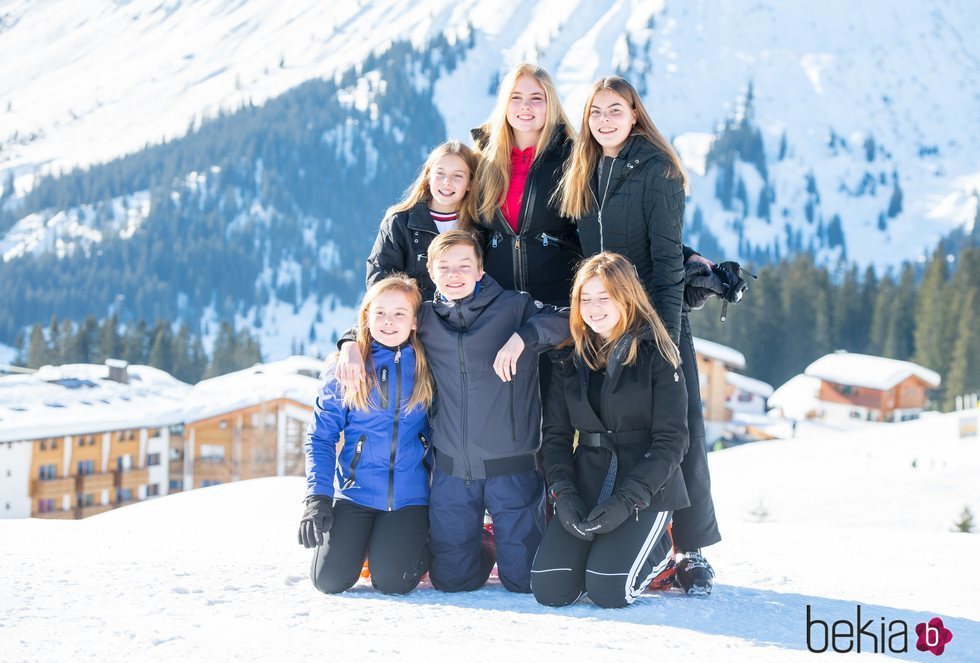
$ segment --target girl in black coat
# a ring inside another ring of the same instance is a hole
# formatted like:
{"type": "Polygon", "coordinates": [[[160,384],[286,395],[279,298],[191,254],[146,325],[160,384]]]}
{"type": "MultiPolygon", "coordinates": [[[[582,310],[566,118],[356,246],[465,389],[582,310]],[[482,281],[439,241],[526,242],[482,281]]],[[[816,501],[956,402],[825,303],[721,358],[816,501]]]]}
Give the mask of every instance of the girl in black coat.
{"type": "Polygon", "coordinates": [[[699,595],[710,594],[714,573],[699,550],[720,540],[711,492],[695,354],[687,315],[682,315],[685,259],[704,260],[681,244],[687,180],[679,158],[653,123],[632,85],[620,77],[606,77],[596,82],[586,104],[579,134],[560,188],[561,212],[577,220],[583,253],[587,256],[604,251],[619,252],[634,264],[640,281],[676,345],[680,346],[689,396],[690,451],[681,465],[692,506],[675,514],[672,536],[679,552],[676,580],[688,594],[699,595]]]}
{"type": "Polygon", "coordinates": [[[673,552],[667,528],[673,511],[689,505],[680,465],[688,444],[686,413],[687,392],[679,366],[679,353],[649,301],[629,261],[619,255],[605,252],[588,259],[577,272],[571,295],[570,325],[574,346],[552,380],[545,404],[542,448],[549,496],[556,511],[532,565],[531,587],[536,599],[546,606],[570,605],[585,593],[600,607],[622,607],[631,603],[668,564],[673,552]]]}
{"type": "Polygon", "coordinates": [[[477,169],[478,157],[469,147],[457,141],[449,141],[433,149],[415,180],[406,191],[403,200],[388,209],[379,229],[374,246],[367,260],[367,287],[394,273],[404,273],[416,280],[422,292],[423,301],[432,300],[435,289],[427,270],[427,256],[429,244],[439,233],[452,229],[476,231],[476,197],[473,191],[473,181],[477,169]]]}
{"type": "Polygon", "coordinates": [[[487,121],[471,133],[482,156],[477,177],[479,188],[478,215],[488,237],[483,256],[486,271],[505,288],[525,291],[544,303],[560,306],[568,306],[569,286],[581,254],[576,227],[572,220],[558,212],[554,194],[571,151],[573,139],[550,74],[535,65],[522,63],[509,72],[500,83],[496,105],[487,121]]]}

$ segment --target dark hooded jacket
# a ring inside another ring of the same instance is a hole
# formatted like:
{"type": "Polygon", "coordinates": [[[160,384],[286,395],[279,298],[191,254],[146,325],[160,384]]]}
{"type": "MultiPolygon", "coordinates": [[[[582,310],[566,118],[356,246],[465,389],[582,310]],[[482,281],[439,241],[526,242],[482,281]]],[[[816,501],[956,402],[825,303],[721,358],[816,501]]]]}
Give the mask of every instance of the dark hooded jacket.
{"type": "MultiPolygon", "coordinates": [[[[537,300],[557,306],[568,306],[570,289],[577,263],[581,260],[582,253],[575,224],[569,219],[560,215],[553,194],[561,179],[564,165],[570,156],[573,142],[560,126],[550,142],[536,158],[531,167],[524,189],[517,233],[512,229],[498,207],[492,218],[480,220],[486,231],[486,238],[484,268],[503,288],[528,292],[537,300]]],[[[479,128],[471,132],[476,145],[482,150],[486,147],[488,136],[479,128]]]]}
{"type": "Polygon", "coordinates": [[[436,464],[446,473],[462,479],[478,479],[535,470],[535,454],[540,445],[541,402],[538,383],[538,354],[569,338],[568,314],[533,300],[527,293],[504,289],[490,275],[484,275],[473,295],[458,301],[445,300],[437,294],[434,301],[424,303],[419,313],[417,327],[436,385],[436,399],[429,413],[436,464]],[[493,370],[493,361],[498,351],[516,331],[524,341],[526,347],[518,362],[516,374],[510,382],[503,382],[493,370]]]}
{"type": "Polygon", "coordinates": [[[560,370],[552,378],[544,409],[542,449],[547,482],[549,486],[559,481],[572,481],[587,504],[595,504],[607,478],[614,479],[613,489],[627,491],[637,500],[658,511],[677,510],[689,505],[684,479],[679,467],[688,447],[687,412],[687,391],[681,370],[672,366],[660,353],[648,331],[642,336],[636,361],[629,366],[622,364],[631,336],[626,334],[613,349],[600,394],[598,415],[587,397],[590,369],[570,350],[553,352],[562,359],[560,370]],[[578,430],[578,443],[573,453],[573,439],[578,430]]]}
{"type": "Polygon", "coordinates": [[[603,172],[593,177],[590,183],[593,206],[578,222],[579,236],[584,254],[589,256],[605,250],[625,255],[635,266],[639,278],[674,342],[679,342],[684,283],[684,255],[681,242],[685,202],[685,194],[682,181],[665,178],[666,158],[643,136],[630,137],[616,159],[603,159],[603,172]]]}

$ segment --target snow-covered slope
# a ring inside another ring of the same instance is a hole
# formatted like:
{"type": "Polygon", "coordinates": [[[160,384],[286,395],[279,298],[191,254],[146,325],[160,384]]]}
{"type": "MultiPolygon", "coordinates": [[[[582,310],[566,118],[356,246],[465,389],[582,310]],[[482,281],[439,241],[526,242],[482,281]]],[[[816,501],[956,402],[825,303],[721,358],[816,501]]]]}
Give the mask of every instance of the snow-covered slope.
{"type": "Polygon", "coordinates": [[[0,173],[27,175],[98,162],[183,133],[195,120],[249,101],[259,103],[313,77],[333,75],[397,38],[410,38],[422,47],[437,32],[468,39],[472,28],[476,45],[461,66],[437,85],[437,98],[451,135],[461,137],[490,110],[493,86],[502,69],[524,59],[536,60],[554,73],[566,106],[576,125],[589,84],[601,74],[622,71],[643,90],[656,122],[676,140],[695,179],[690,211],[701,207],[707,229],[729,256],[767,248],[787,252],[811,246],[827,260],[842,252],[823,237],[836,214],[840,219],[849,259],[888,265],[930,249],[940,234],[974,223],[980,179],[974,156],[980,149],[980,46],[965,33],[980,17],[977,4],[967,1],[909,3],[832,1],[815,5],[759,0],[721,0],[696,4],[658,0],[505,2],[380,0],[346,3],[207,0],[193,3],[155,0],[31,3],[7,2],[0,18],[0,173]],[[744,183],[748,208],[723,209],[714,196],[716,172],[704,172],[708,140],[726,118],[735,117],[750,82],[754,92],[754,122],[765,144],[766,176],[744,162],[735,163],[735,177],[744,183]],[[768,222],[759,215],[757,202],[766,192],[775,198],[768,222]],[[902,211],[895,217],[887,215],[897,180],[902,193],[902,211]],[[816,203],[810,222],[804,220],[807,202],[816,203]],[[807,192],[807,176],[812,174],[818,192],[807,192]]]}
{"type": "MultiPolygon", "coordinates": [[[[812,661],[806,646],[806,607],[814,620],[854,620],[858,603],[877,634],[881,617],[914,625],[939,615],[954,635],[942,661],[973,661],[980,638],[980,613],[976,600],[980,574],[972,561],[980,557],[980,535],[947,532],[956,511],[968,503],[976,514],[980,507],[975,478],[980,470],[980,441],[956,438],[956,414],[934,420],[892,425],[880,439],[845,436],[750,445],[710,455],[724,541],[707,551],[719,574],[713,596],[694,600],[677,592],[649,593],[628,609],[604,612],[585,601],[564,610],[545,609],[528,596],[509,594],[496,582],[472,594],[443,595],[425,584],[406,597],[385,597],[363,582],[344,595],[323,597],[308,582],[309,553],[294,543],[304,480],[295,477],[255,480],[183,493],[130,506],[82,521],[0,521],[0,632],[4,660],[306,660],[318,655],[355,660],[644,660],[663,657],[686,661],[812,661]],[[765,518],[747,509],[760,500],[770,513],[765,518]]],[[[934,660],[932,654],[916,652],[914,632],[902,660],[934,660]]],[[[819,647],[819,627],[815,627],[813,645],[819,647]]]]}

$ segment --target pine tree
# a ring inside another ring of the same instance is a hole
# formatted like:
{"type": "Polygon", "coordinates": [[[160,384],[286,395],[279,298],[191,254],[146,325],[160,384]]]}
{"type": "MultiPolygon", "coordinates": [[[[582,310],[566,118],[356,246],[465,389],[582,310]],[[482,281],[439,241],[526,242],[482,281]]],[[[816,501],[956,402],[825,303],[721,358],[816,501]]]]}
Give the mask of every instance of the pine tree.
{"type": "Polygon", "coordinates": [[[175,359],[173,337],[170,324],[163,321],[158,321],[154,331],[154,339],[149,354],[148,361],[148,365],[155,367],[167,372],[172,373],[174,369],[175,359]]]}
{"type": "Polygon", "coordinates": [[[120,358],[122,353],[121,341],[118,328],[118,319],[115,313],[104,320],[99,330],[97,346],[96,362],[101,363],[110,358],[120,358]]]}
{"type": "Polygon", "coordinates": [[[126,329],[122,339],[122,354],[124,359],[131,364],[145,364],[148,359],[148,348],[146,347],[147,325],[143,319],[139,319],[135,324],[130,324],[126,329]]]}
{"type": "Polygon", "coordinates": [[[37,369],[49,362],[48,359],[49,349],[42,328],[38,323],[32,326],[27,353],[27,368],[37,369]]]}
{"type": "Polygon", "coordinates": [[[960,316],[950,369],[944,381],[946,385],[944,407],[944,411],[952,411],[955,406],[955,397],[980,390],[980,336],[977,332],[977,326],[980,322],[980,289],[974,287],[968,293],[960,310],[960,316]]]}
{"type": "Polygon", "coordinates": [[[940,242],[927,267],[920,286],[915,309],[914,337],[915,343],[915,362],[942,374],[947,371],[953,348],[946,346],[947,336],[944,328],[947,323],[948,299],[947,287],[948,277],[948,268],[944,244],[940,242]]]}
{"type": "Polygon", "coordinates": [[[957,532],[970,533],[974,532],[974,516],[968,505],[963,508],[958,521],[954,525],[953,531],[957,532]]]}
{"type": "Polygon", "coordinates": [[[903,267],[902,273],[894,295],[890,302],[889,323],[881,354],[886,357],[904,360],[910,359],[915,349],[915,329],[916,321],[914,312],[916,303],[917,293],[913,267],[906,263],[903,267]]]}

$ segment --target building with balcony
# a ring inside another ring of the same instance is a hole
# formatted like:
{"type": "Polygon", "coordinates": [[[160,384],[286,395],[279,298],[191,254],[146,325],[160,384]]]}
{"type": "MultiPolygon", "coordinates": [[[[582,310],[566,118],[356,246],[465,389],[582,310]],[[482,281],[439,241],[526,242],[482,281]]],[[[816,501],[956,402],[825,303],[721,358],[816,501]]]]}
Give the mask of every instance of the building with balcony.
{"type": "Polygon", "coordinates": [[[303,443],[319,384],[320,359],[293,357],[203,381],[192,388],[157,369],[111,361],[104,366],[82,365],[47,366],[34,373],[0,376],[0,517],[81,518],[155,496],[244,479],[304,473],[303,443]]]}

